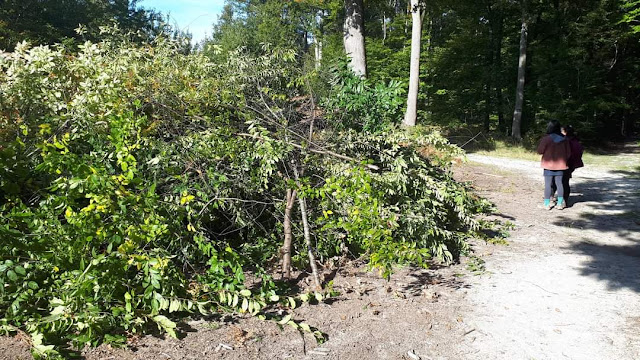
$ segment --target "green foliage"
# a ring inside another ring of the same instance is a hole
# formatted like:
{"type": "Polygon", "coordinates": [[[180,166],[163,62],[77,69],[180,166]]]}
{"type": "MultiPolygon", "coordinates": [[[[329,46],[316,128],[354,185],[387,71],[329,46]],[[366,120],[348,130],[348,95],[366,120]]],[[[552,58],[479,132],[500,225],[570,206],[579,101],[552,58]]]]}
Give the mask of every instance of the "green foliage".
{"type": "Polygon", "coordinates": [[[629,24],[633,33],[640,33],[640,1],[636,0],[624,0],[622,6],[624,10],[626,10],[625,14],[620,22],[629,24]]]}
{"type": "Polygon", "coordinates": [[[397,81],[390,81],[388,85],[381,82],[373,83],[366,79],[355,75],[347,66],[347,61],[340,61],[332,71],[331,88],[322,105],[327,112],[325,116],[336,128],[349,128],[369,132],[377,132],[385,129],[394,124],[398,124],[402,118],[406,95],[405,85],[397,81]]]}
{"type": "MultiPolygon", "coordinates": [[[[300,302],[321,301],[328,295],[319,293],[292,295],[270,277],[278,260],[286,190],[294,188],[307,200],[316,249],[322,258],[345,254],[366,258],[388,277],[394,264],[409,263],[426,266],[429,257],[451,262],[466,246],[465,239],[481,227],[472,215],[488,210],[488,205],[452,179],[447,166],[462,153],[434,131],[421,128],[409,133],[391,126],[400,118],[401,92],[397,85],[375,88],[362,81],[343,91],[338,105],[350,108],[341,125],[335,118],[309,134],[311,119],[301,100],[307,79],[300,74],[296,52],[263,46],[256,56],[240,50],[220,53],[216,61],[201,54],[184,54],[180,45],[158,37],[152,46],[139,46],[113,32],[101,43],[84,42],[75,54],[60,46],[31,48],[23,43],[0,58],[0,237],[0,324],[2,331],[22,330],[32,335],[35,355],[44,356],[58,351],[106,342],[121,346],[129,335],[156,328],[173,337],[181,314],[234,311],[274,318],[270,306],[295,308],[300,302]],[[302,174],[296,183],[294,168],[302,174]],[[370,171],[371,162],[381,170],[370,171]]],[[[293,257],[300,268],[309,265],[299,228],[295,227],[293,257]]],[[[277,321],[324,338],[314,327],[285,317],[277,321]]]]}
{"type": "Polygon", "coordinates": [[[364,251],[370,256],[370,266],[381,268],[385,276],[389,276],[393,263],[409,263],[420,266],[427,266],[427,260],[434,257],[442,261],[452,261],[462,251],[467,249],[466,239],[483,226],[474,219],[474,215],[492,210],[490,204],[472,194],[461,184],[455,181],[448,170],[450,165],[462,156],[462,150],[451,145],[434,130],[425,128],[417,128],[413,133],[398,129],[376,134],[364,134],[351,131],[339,134],[340,142],[345,143],[345,151],[354,157],[371,159],[382,170],[370,173],[361,169],[356,171],[338,167],[331,170],[335,173],[318,192],[324,217],[319,218],[324,230],[330,230],[333,237],[342,241],[356,252],[364,251]]]}
{"type": "Polygon", "coordinates": [[[55,0],[4,0],[0,9],[0,50],[12,50],[18,42],[28,41],[34,44],[50,44],[62,42],[69,45],[73,39],[80,40],[94,40],[103,38],[100,27],[105,26],[117,25],[124,30],[131,32],[130,36],[138,40],[147,40],[156,36],[166,30],[162,23],[162,16],[154,11],[142,9],[136,0],[103,1],[55,0]],[[86,30],[80,35],[74,31],[80,25],[86,30]]]}

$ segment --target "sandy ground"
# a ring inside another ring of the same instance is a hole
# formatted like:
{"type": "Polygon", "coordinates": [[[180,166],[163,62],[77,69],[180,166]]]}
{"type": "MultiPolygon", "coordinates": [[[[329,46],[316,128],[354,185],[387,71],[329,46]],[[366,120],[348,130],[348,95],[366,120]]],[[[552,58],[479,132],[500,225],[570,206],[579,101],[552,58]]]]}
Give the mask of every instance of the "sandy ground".
{"type": "MultiPolygon", "coordinates": [[[[179,340],[148,336],[132,339],[128,349],[113,349],[106,345],[84,351],[82,357],[93,360],[130,359],[433,359],[640,359],[640,179],[637,174],[606,172],[588,168],[577,170],[574,180],[574,203],[569,209],[547,211],[538,207],[542,202],[542,173],[536,163],[470,155],[471,162],[456,169],[458,178],[472,182],[478,191],[498,205],[496,217],[515,224],[508,246],[474,242],[475,254],[450,267],[425,270],[407,268],[398,270],[388,282],[356,263],[326,269],[340,295],[329,303],[303,306],[295,310],[294,317],[318,328],[328,335],[328,340],[319,346],[311,335],[256,318],[227,316],[185,321],[181,328],[183,337],[179,340]]],[[[0,360],[31,359],[23,338],[0,337],[0,360]]]]}
{"type": "Polygon", "coordinates": [[[517,226],[508,247],[494,249],[493,254],[485,257],[488,273],[472,282],[468,298],[470,309],[468,315],[478,334],[472,343],[464,342],[473,351],[466,359],[640,359],[640,217],[640,178],[637,173],[609,172],[586,168],[576,170],[573,181],[571,207],[561,210],[541,210],[543,182],[540,168],[533,162],[515,161],[470,155],[470,160],[476,164],[465,168],[463,177],[474,181],[484,195],[496,202],[501,213],[517,226]]]}

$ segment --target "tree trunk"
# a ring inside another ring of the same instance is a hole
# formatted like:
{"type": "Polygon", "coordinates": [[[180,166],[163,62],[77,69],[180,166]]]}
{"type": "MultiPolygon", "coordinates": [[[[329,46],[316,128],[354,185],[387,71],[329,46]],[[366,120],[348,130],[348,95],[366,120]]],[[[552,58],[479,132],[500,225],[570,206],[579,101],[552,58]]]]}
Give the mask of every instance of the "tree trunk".
{"type": "Polygon", "coordinates": [[[491,124],[490,120],[494,107],[498,102],[497,96],[499,94],[492,92],[499,87],[497,74],[499,70],[500,66],[498,62],[500,54],[496,51],[497,43],[503,41],[499,38],[501,35],[501,29],[497,28],[502,26],[499,18],[501,17],[498,5],[494,3],[489,3],[487,7],[487,11],[489,23],[489,41],[487,55],[487,67],[489,68],[489,72],[486,76],[485,81],[485,103],[484,126],[485,131],[490,131],[491,124]],[[494,99],[492,95],[497,98],[494,99]]]}
{"type": "Polygon", "coordinates": [[[323,31],[323,21],[324,11],[318,11],[316,15],[316,23],[317,31],[314,35],[314,39],[315,47],[314,45],[315,61],[315,66],[317,70],[321,65],[323,54],[323,44],[321,39],[323,31]]]}
{"type": "MultiPolygon", "coordinates": [[[[310,227],[308,221],[308,216],[306,206],[306,202],[304,198],[298,196],[298,200],[303,226],[304,236],[311,268],[312,270],[312,274],[317,291],[322,291],[322,285],[320,279],[315,256],[313,252],[312,241],[311,243],[310,227]]],[[[300,177],[297,169],[294,164],[293,171],[295,175],[296,181],[300,186],[299,181],[300,177]]]]}
{"type": "Polygon", "coordinates": [[[421,35],[421,27],[422,23],[421,10],[418,0],[411,0],[412,30],[410,72],[410,76],[407,103],[407,108],[404,120],[402,125],[409,126],[415,126],[417,115],[417,101],[419,82],[421,35]]]}
{"type": "Polygon", "coordinates": [[[387,37],[387,31],[386,20],[386,14],[387,13],[383,12],[382,22],[383,38],[383,42],[382,40],[383,46],[385,42],[387,37]]]}
{"type": "Polygon", "coordinates": [[[512,137],[517,140],[521,140],[521,133],[522,111],[524,100],[525,73],[527,54],[527,40],[528,26],[526,16],[526,12],[523,5],[522,21],[520,43],[520,51],[518,69],[518,73],[515,106],[512,125],[512,137]]]}
{"type": "Polygon", "coordinates": [[[304,234],[305,242],[307,247],[310,264],[312,270],[312,274],[317,291],[321,291],[322,287],[316,262],[315,256],[313,250],[310,234],[310,228],[308,222],[308,217],[306,209],[306,200],[300,197],[298,199],[303,225],[304,234]]]}
{"type": "Polygon", "coordinates": [[[497,9],[495,35],[495,54],[494,61],[496,65],[496,70],[494,75],[495,93],[496,103],[498,118],[498,129],[504,133],[507,133],[507,125],[505,119],[503,105],[502,82],[502,77],[499,75],[502,74],[502,63],[501,56],[503,37],[503,16],[502,9],[497,9]]]}
{"type": "Polygon", "coordinates": [[[315,67],[316,69],[320,67],[321,65],[323,53],[322,45],[322,41],[318,40],[316,40],[315,47],[315,67]]]}
{"type": "Polygon", "coordinates": [[[490,131],[490,120],[492,108],[492,99],[491,95],[495,77],[494,47],[495,35],[493,23],[494,19],[494,13],[490,4],[487,9],[488,10],[489,30],[489,38],[488,49],[486,55],[486,65],[490,72],[485,73],[485,85],[484,90],[485,104],[483,118],[483,127],[486,132],[490,131]]]}
{"type": "Polygon", "coordinates": [[[287,190],[283,225],[284,229],[284,241],[283,246],[281,250],[282,258],[282,276],[285,280],[290,278],[291,259],[291,252],[293,236],[292,233],[291,220],[291,216],[297,193],[296,190],[288,189],[287,190]]]}
{"type": "Polygon", "coordinates": [[[346,13],[344,27],[344,45],[346,54],[350,57],[350,67],[355,74],[362,77],[366,77],[366,65],[365,42],[364,35],[363,0],[345,0],[345,7],[346,13]]]}

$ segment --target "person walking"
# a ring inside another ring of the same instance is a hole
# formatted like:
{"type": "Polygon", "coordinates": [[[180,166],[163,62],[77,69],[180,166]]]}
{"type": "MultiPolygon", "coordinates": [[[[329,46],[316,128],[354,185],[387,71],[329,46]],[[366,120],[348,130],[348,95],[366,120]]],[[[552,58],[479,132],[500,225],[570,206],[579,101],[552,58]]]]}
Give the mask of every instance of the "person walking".
{"type": "Polygon", "coordinates": [[[549,211],[552,207],[551,202],[552,188],[552,184],[556,185],[558,198],[556,208],[560,210],[564,209],[566,205],[564,198],[564,186],[562,181],[565,170],[569,168],[567,163],[571,155],[571,150],[570,145],[566,138],[562,135],[560,123],[556,120],[552,120],[547,124],[546,134],[540,141],[537,150],[538,153],[542,155],[541,160],[541,165],[545,182],[543,207],[549,211]]]}
{"type": "Polygon", "coordinates": [[[582,159],[583,151],[583,147],[579,141],[574,129],[571,125],[566,125],[561,128],[561,133],[564,135],[570,146],[571,154],[567,162],[568,169],[564,171],[562,181],[564,188],[564,199],[568,207],[571,190],[570,185],[570,179],[572,178],[572,174],[576,169],[585,166],[582,159]]]}

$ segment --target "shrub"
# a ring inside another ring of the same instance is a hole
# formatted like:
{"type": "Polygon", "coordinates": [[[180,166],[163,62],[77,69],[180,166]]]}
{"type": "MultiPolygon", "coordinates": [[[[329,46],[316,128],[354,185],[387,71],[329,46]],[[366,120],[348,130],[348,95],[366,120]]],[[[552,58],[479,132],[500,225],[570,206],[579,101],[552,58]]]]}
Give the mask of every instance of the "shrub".
{"type": "MultiPolygon", "coordinates": [[[[6,331],[24,330],[32,335],[35,354],[44,355],[67,347],[106,342],[122,345],[128,335],[156,326],[174,337],[178,313],[232,310],[259,314],[270,303],[296,304],[271,278],[280,256],[285,193],[295,189],[309,205],[310,225],[320,257],[340,255],[346,248],[355,256],[364,255],[388,277],[394,263],[411,263],[424,266],[432,255],[447,262],[466,247],[465,239],[481,226],[472,215],[488,210],[488,205],[452,179],[447,166],[462,152],[435,133],[422,128],[412,133],[391,126],[398,116],[398,86],[375,90],[362,101],[345,92],[341,101],[354,104],[343,116],[345,126],[331,122],[324,130],[309,133],[313,122],[293,99],[304,95],[293,52],[265,47],[263,56],[252,57],[235,50],[216,63],[199,54],[185,55],[172,43],[159,38],[153,46],[136,46],[124,40],[82,44],[78,53],[70,53],[62,47],[28,47],[25,43],[0,59],[0,122],[2,126],[0,156],[0,282],[0,326],[6,331]],[[249,270],[258,277],[258,285],[250,288],[245,276],[249,270]]],[[[292,254],[300,266],[309,265],[304,244],[296,240],[292,254]]],[[[302,238],[300,230],[294,230],[294,240],[302,238]]],[[[285,317],[283,323],[298,324],[285,317]]],[[[301,329],[314,330],[305,324],[301,329]]]]}

